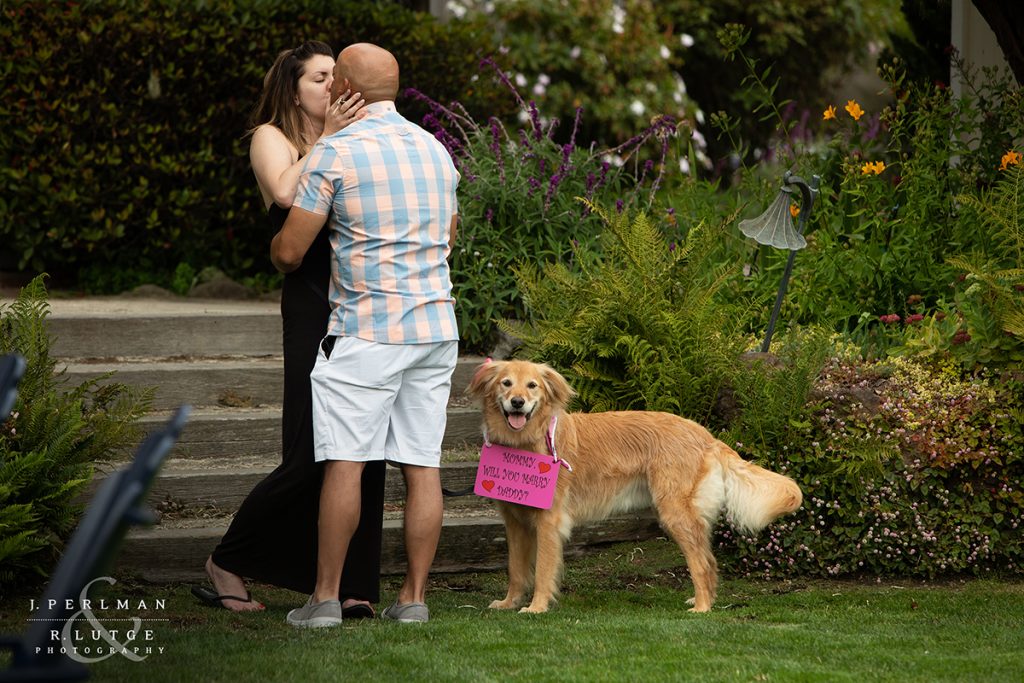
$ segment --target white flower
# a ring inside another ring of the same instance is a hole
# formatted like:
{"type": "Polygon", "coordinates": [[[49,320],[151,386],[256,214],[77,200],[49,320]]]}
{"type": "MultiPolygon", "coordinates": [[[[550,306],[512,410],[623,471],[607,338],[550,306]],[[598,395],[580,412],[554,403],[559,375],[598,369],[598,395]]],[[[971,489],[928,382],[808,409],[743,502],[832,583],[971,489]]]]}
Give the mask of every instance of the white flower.
{"type": "Polygon", "coordinates": [[[546,74],[540,74],[538,77],[538,81],[541,85],[545,86],[549,85],[551,81],[550,77],[546,74]]]}
{"type": "Polygon", "coordinates": [[[692,47],[694,44],[694,39],[691,35],[683,32],[680,36],[680,43],[686,48],[692,47]]]}
{"type": "Polygon", "coordinates": [[[530,120],[530,116],[526,110],[520,109],[517,115],[517,119],[519,123],[524,124],[530,120]]]}
{"type": "Polygon", "coordinates": [[[521,73],[515,73],[515,82],[517,86],[521,88],[526,87],[528,82],[526,76],[521,73]]]}
{"type": "Polygon", "coordinates": [[[679,160],[679,166],[682,173],[686,175],[690,175],[690,166],[688,158],[682,155],[679,160]]]}
{"type": "Polygon", "coordinates": [[[546,90],[545,86],[539,82],[533,86],[533,93],[538,96],[542,96],[545,94],[546,90]]]}
{"type": "Polygon", "coordinates": [[[674,74],[675,79],[676,83],[676,91],[681,94],[685,94],[687,92],[687,88],[685,82],[682,77],[678,74],[674,74]]]}
{"type": "Polygon", "coordinates": [[[581,48],[577,45],[571,49],[569,54],[572,59],[578,59],[581,54],[581,48]]]}
{"type": "Polygon", "coordinates": [[[704,136],[697,130],[693,130],[691,136],[693,140],[697,143],[698,147],[702,148],[706,148],[706,140],[704,136]]]}
{"type": "Polygon", "coordinates": [[[630,111],[637,116],[641,116],[645,113],[646,109],[645,105],[640,101],[635,99],[629,106],[630,111]]]}
{"type": "Polygon", "coordinates": [[[447,4],[447,8],[450,13],[458,19],[462,19],[467,12],[467,8],[462,4],[457,2],[449,1],[447,4]]]}
{"type": "Polygon", "coordinates": [[[661,45],[659,50],[661,58],[667,60],[671,57],[671,52],[667,46],[661,45]]]}
{"type": "Polygon", "coordinates": [[[705,120],[704,114],[702,110],[698,109],[695,114],[696,121],[700,124],[704,124],[705,120]]]}
{"type": "Polygon", "coordinates": [[[624,8],[616,4],[612,8],[612,31],[619,34],[624,33],[625,28],[626,12],[624,8]]]}
{"type": "Polygon", "coordinates": [[[602,160],[607,162],[614,166],[618,167],[622,166],[624,162],[621,156],[617,154],[606,154],[602,156],[602,160]]]}

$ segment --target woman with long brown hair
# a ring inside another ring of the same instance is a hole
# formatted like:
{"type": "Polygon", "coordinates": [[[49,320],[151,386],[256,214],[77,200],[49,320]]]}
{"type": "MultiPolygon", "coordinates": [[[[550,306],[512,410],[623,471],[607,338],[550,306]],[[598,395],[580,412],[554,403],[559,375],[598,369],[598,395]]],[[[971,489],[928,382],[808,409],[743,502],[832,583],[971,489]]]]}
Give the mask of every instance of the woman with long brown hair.
{"type": "MultiPolygon", "coordinates": [[[[237,611],[264,609],[246,590],[243,577],[310,594],[316,578],[317,525],[322,466],[314,462],[310,375],[319,344],[327,330],[330,245],[325,227],[307,253],[300,268],[284,277],[281,305],[283,326],[284,390],[282,413],[282,463],[252,490],[239,509],[226,534],[206,562],[206,571],[215,589],[193,586],[192,593],[205,603],[237,611]]],[[[309,41],[294,49],[281,52],[265,77],[263,91],[251,117],[250,160],[272,225],[271,236],[280,230],[291,206],[305,155],[319,137],[334,134],[359,117],[362,103],[358,93],[345,93],[334,103],[329,102],[334,60],[330,47],[320,41],[309,41]]],[[[378,602],[383,505],[384,465],[366,468],[362,479],[362,517],[343,571],[340,593],[345,618],[374,617],[371,604],[378,602]]]]}

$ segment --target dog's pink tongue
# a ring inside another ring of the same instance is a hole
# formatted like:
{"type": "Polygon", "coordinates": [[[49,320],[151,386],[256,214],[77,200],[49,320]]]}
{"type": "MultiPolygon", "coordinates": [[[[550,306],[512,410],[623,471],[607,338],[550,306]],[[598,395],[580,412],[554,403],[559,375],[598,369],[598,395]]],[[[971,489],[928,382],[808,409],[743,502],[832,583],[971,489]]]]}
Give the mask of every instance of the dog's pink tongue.
{"type": "Polygon", "coordinates": [[[509,426],[514,430],[519,430],[523,428],[527,421],[527,417],[522,414],[510,414],[507,418],[509,426]]]}

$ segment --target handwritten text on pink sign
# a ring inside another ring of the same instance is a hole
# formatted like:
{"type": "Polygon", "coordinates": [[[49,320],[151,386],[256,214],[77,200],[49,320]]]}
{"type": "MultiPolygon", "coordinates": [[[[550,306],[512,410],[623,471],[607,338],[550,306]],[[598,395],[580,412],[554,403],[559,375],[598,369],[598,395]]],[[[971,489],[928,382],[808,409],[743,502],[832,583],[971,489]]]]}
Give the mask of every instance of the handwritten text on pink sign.
{"type": "Polygon", "coordinates": [[[557,483],[559,466],[552,456],[495,445],[485,445],[482,449],[474,490],[478,496],[544,509],[551,507],[557,483]]]}

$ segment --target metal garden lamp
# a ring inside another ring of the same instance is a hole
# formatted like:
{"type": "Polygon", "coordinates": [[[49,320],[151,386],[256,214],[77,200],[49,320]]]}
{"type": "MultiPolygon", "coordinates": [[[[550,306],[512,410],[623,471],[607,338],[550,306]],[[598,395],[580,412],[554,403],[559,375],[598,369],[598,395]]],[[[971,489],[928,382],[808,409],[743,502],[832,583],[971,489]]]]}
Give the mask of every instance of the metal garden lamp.
{"type": "Polygon", "coordinates": [[[803,233],[807,219],[813,207],[820,182],[820,176],[812,175],[810,186],[801,178],[788,171],[784,175],[781,188],[774,202],[758,217],[741,221],[738,226],[743,234],[761,244],[789,250],[789,254],[761,351],[768,351],[783,299],[788,285],[797,251],[807,246],[803,233]],[[798,227],[794,229],[790,209],[793,199],[794,188],[799,189],[802,200],[800,206],[798,227]]]}

